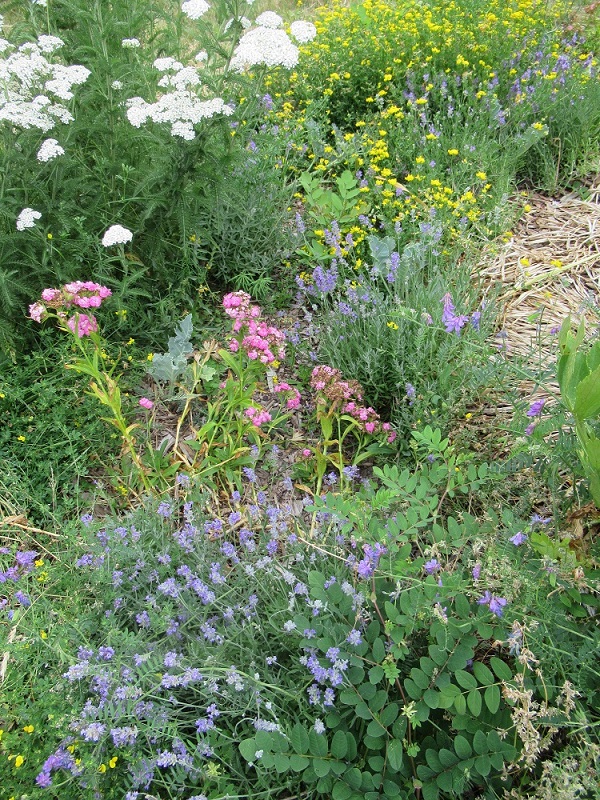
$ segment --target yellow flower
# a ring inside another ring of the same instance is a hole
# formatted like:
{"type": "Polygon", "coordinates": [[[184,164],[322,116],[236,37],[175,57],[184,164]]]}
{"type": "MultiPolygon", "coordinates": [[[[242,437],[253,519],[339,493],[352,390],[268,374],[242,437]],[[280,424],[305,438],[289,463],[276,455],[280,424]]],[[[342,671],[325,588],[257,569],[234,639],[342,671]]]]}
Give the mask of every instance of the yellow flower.
{"type": "Polygon", "coordinates": [[[66,749],[67,749],[72,755],[75,749],[75,745],[74,744],[70,744],[66,749]]]}
{"type": "Polygon", "coordinates": [[[25,442],[26,441],[26,437],[23,435],[19,435],[17,438],[17,440],[21,442],[25,442]]]}
{"type": "Polygon", "coordinates": [[[387,81],[391,81],[392,79],[392,74],[388,73],[387,72],[384,76],[384,80],[387,81]]]}
{"type": "Polygon", "coordinates": [[[44,640],[48,638],[48,634],[46,631],[42,630],[41,632],[40,630],[40,637],[44,640]]]}
{"type": "Polygon", "coordinates": [[[34,563],[35,567],[38,568],[44,565],[44,561],[43,558],[41,558],[34,561],[34,563]]]}
{"type": "Polygon", "coordinates": [[[467,420],[471,419],[473,415],[469,412],[470,413],[465,414],[465,419],[467,419],[467,420]]]}
{"type": "Polygon", "coordinates": [[[563,266],[562,261],[561,261],[558,259],[552,259],[550,262],[551,265],[557,268],[562,268],[563,266]]]}
{"type": "Polygon", "coordinates": [[[459,153],[458,149],[452,148],[447,150],[448,154],[452,156],[457,156],[459,153]]]}
{"type": "Polygon", "coordinates": [[[526,267],[530,266],[531,262],[530,262],[529,258],[525,257],[521,257],[519,261],[519,262],[522,266],[526,267]]]}
{"type": "Polygon", "coordinates": [[[147,361],[153,361],[154,354],[153,353],[149,353],[146,358],[147,361]]]}
{"type": "Polygon", "coordinates": [[[47,235],[47,239],[52,241],[53,237],[52,233],[48,233],[47,235]]]}
{"type": "Polygon", "coordinates": [[[126,345],[129,346],[135,343],[135,339],[131,338],[127,341],[126,345]]]}
{"type": "Polygon", "coordinates": [[[532,127],[536,130],[538,130],[540,131],[544,129],[544,125],[542,123],[536,122],[537,123],[533,123],[532,127]]]}
{"type": "Polygon", "coordinates": [[[34,726],[30,724],[23,727],[24,732],[31,734],[34,730],[34,726]]]}
{"type": "Polygon", "coordinates": [[[15,768],[17,768],[21,767],[24,762],[24,758],[22,755],[18,755],[15,759],[15,768]]]}
{"type": "Polygon", "coordinates": [[[476,177],[481,180],[484,181],[488,178],[487,177],[486,173],[482,171],[479,171],[476,173],[476,177]]]}
{"type": "Polygon", "coordinates": [[[530,212],[532,208],[530,204],[525,204],[523,208],[523,209],[526,213],[530,212]]]}
{"type": "Polygon", "coordinates": [[[118,759],[118,757],[116,756],[112,757],[109,762],[109,767],[113,770],[116,766],[118,759]]]}
{"type": "Polygon", "coordinates": [[[107,768],[105,764],[103,762],[98,768],[98,772],[102,773],[102,774],[106,772],[107,770],[107,768]]]}
{"type": "Polygon", "coordinates": [[[420,164],[421,164],[425,163],[425,159],[423,156],[419,156],[415,159],[415,163],[420,164]]]}
{"type": "Polygon", "coordinates": [[[398,330],[398,326],[399,327],[395,322],[391,321],[387,323],[387,327],[393,330],[398,330]]]}

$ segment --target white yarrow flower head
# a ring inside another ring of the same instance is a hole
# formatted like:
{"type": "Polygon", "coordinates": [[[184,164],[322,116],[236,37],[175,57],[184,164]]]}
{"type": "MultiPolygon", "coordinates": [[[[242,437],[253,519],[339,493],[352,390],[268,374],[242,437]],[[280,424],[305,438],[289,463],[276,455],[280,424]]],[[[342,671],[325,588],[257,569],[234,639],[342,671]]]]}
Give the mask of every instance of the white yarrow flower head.
{"type": "Polygon", "coordinates": [[[267,28],[262,25],[243,34],[231,60],[231,67],[239,72],[257,65],[265,65],[269,67],[282,66],[288,69],[294,68],[298,64],[299,56],[299,51],[284,31],[280,29],[267,28]]]}
{"type": "Polygon", "coordinates": [[[37,154],[37,160],[41,162],[47,162],[65,153],[63,148],[56,139],[50,138],[45,140],[40,147],[37,154]]]}
{"type": "Polygon", "coordinates": [[[43,52],[51,53],[60,48],[64,46],[64,41],[58,37],[49,35],[40,35],[37,40],[39,48],[43,52]]]}
{"type": "Polygon", "coordinates": [[[263,27],[274,29],[281,28],[283,24],[283,19],[276,13],[272,11],[265,11],[256,18],[256,24],[263,27]]]}
{"type": "Polygon", "coordinates": [[[195,20],[200,18],[208,11],[210,7],[206,0],[186,0],[182,4],[181,9],[183,13],[187,15],[190,19],[195,20]]]}
{"type": "Polygon", "coordinates": [[[16,226],[17,230],[22,231],[26,229],[35,227],[36,223],[36,220],[41,218],[42,214],[32,208],[26,207],[20,213],[16,221],[16,226]]]}
{"type": "Polygon", "coordinates": [[[307,43],[311,41],[316,37],[317,33],[316,27],[310,22],[301,20],[297,20],[292,23],[290,27],[290,31],[293,38],[301,44],[307,43]]]}
{"type": "Polygon", "coordinates": [[[123,88],[123,85],[121,81],[117,80],[116,80],[112,82],[111,87],[114,90],[119,90],[123,88]]]}
{"type": "Polygon", "coordinates": [[[136,38],[124,38],[121,43],[122,47],[128,49],[133,49],[141,47],[141,42],[136,38]]]}
{"type": "Polygon", "coordinates": [[[105,233],[102,240],[102,245],[105,247],[109,247],[116,244],[124,244],[129,242],[132,240],[133,236],[132,232],[126,228],[120,225],[112,225],[105,233]]]}
{"type": "Polygon", "coordinates": [[[195,56],[195,60],[199,62],[202,62],[207,60],[208,58],[208,54],[206,50],[200,50],[195,56]]]}

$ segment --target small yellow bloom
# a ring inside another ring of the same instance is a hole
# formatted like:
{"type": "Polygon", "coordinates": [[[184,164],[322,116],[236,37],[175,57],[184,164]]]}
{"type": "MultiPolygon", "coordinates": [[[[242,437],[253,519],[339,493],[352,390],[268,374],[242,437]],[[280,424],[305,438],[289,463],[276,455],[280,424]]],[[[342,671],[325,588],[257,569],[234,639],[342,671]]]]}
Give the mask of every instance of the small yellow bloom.
{"type": "Polygon", "coordinates": [[[190,236],[189,237],[189,241],[193,243],[196,241],[196,235],[194,234],[190,236]]]}
{"type": "Polygon", "coordinates": [[[107,770],[107,768],[105,764],[103,762],[98,768],[98,772],[102,773],[102,774],[106,772],[107,770]]]}
{"type": "Polygon", "coordinates": [[[66,749],[67,749],[72,755],[75,749],[75,745],[74,744],[70,744],[66,749]]]}
{"type": "Polygon", "coordinates": [[[419,156],[415,159],[415,163],[420,164],[421,164],[425,163],[425,159],[423,156],[419,156]]]}
{"type": "Polygon", "coordinates": [[[452,156],[457,156],[459,153],[458,149],[452,148],[447,150],[448,154],[452,156]]]}
{"type": "Polygon", "coordinates": [[[44,565],[44,561],[43,558],[41,558],[34,561],[34,563],[35,567],[38,568],[44,565]]]}
{"type": "Polygon", "coordinates": [[[40,637],[44,640],[48,638],[48,634],[46,631],[42,630],[40,632],[40,637]]]}
{"type": "Polygon", "coordinates": [[[533,123],[532,127],[536,130],[540,131],[544,129],[544,125],[542,123],[536,122],[537,123],[533,123]]]}
{"type": "Polygon", "coordinates": [[[531,265],[529,258],[525,257],[521,257],[519,261],[519,262],[521,265],[522,266],[527,267],[531,265]]]}
{"type": "Polygon", "coordinates": [[[393,330],[398,330],[398,326],[399,327],[395,322],[391,321],[387,323],[387,327],[393,330]]]}
{"type": "Polygon", "coordinates": [[[25,442],[26,441],[26,437],[23,435],[19,435],[17,438],[17,440],[21,442],[25,442]]]}
{"type": "Polygon", "coordinates": [[[21,755],[17,755],[15,759],[15,768],[17,768],[21,767],[24,762],[25,758],[21,755]]]}
{"type": "Polygon", "coordinates": [[[146,358],[147,361],[153,361],[154,354],[153,353],[149,353],[146,358]]]}
{"type": "Polygon", "coordinates": [[[563,266],[563,262],[558,259],[552,259],[550,262],[551,265],[557,268],[562,268],[563,266]]]}
{"type": "Polygon", "coordinates": [[[532,210],[532,206],[529,204],[525,204],[523,208],[526,213],[530,212],[532,210]]]}
{"type": "Polygon", "coordinates": [[[486,173],[482,171],[479,171],[476,173],[476,177],[481,180],[484,181],[488,178],[487,177],[486,173]]]}
{"type": "Polygon", "coordinates": [[[469,420],[470,419],[472,418],[473,414],[469,412],[465,414],[465,419],[469,420]]]}
{"type": "Polygon", "coordinates": [[[52,241],[53,237],[52,233],[48,233],[47,235],[47,239],[52,241]]]}
{"type": "Polygon", "coordinates": [[[34,726],[30,724],[23,727],[24,732],[31,734],[34,730],[34,726]]]}
{"type": "Polygon", "coordinates": [[[116,756],[112,757],[109,762],[109,767],[113,770],[116,766],[118,759],[118,757],[116,756]]]}

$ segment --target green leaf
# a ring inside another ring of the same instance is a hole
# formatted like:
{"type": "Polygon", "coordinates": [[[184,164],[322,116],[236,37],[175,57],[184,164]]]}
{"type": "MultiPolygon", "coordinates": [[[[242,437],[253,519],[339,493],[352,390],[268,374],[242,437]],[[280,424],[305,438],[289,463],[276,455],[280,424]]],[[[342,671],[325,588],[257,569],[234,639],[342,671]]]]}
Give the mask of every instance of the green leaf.
{"type": "Polygon", "coordinates": [[[344,776],[344,780],[353,790],[357,790],[361,787],[362,779],[360,770],[355,767],[353,767],[346,772],[344,776]]]}
{"type": "Polygon", "coordinates": [[[370,737],[377,738],[385,735],[386,729],[376,720],[372,720],[367,727],[367,733],[370,737]]]}
{"type": "Polygon", "coordinates": [[[482,708],[482,698],[480,692],[477,690],[473,690],[468,693],[467,698],[467,705],[472,715],[476,717],[480,715],[482,708]]]}
{"type": "Polygon", "coordinates": [[[439,758],[444,768],[448,769],[456,765],[459,761],[459,757],[455,753],[448,749],[442,748],[439,752],[439,758]]]}
{"type": "Polygon", "coordinates": [[[476,730],[473,740],[473,746],[475,751],[478,755],[487,754],[488,750],[488,740],[486,735],[480,730],[476,730]]]}
{"type": "Polygon", "coordinates": [[[474,766],[477,771],[484,777],[488,775],[491,769],[491,765],[490,758],[486,755],[481,755],[475,759],[474,766]]]}
{"type": "Polygon", "coordinates": [[[398,739],[393,739],[389,741],[387,748],[387,759],[391,769],[395,771],[401,771],[403,760],[403,748],[402,741],[398,739]]]}
{"type": "Polygon", "coordinates": [[[457,696],[454,700],[454,707],[458,715],[464,715],[466,712],[467,704],[465,696],[461,694],[457,696]]]}
{"type": "Polygon", "coordinates": [[[437,709],[439,706],[439,694],[436,690],[432,689],[427,689],[424,693],[423,698],[424,702],[432,709],[437,709]]]}
{"type": "Polygon", "coordinates": [[[316,774],[320,779],[328,775],[330,771],[330,765],[328,761],[320,758],[315,758],[313,761],[312,766],[316,774]]]}
{"type": "Polygon", "coordinates": [[[352,788],[345,783],[337,780],[334,784],[332,792],[332,800],[349,800],[353,792],[352,788]]]}
{"type": "Polygon", "coordinates": [[[462,735],[458,735],[454,740],[454,746],[456,753],[461,760],[465,760],[469,758],[472,754],[472,749],[470,744],[468,740],[462,735]]]}
{"type": "Polygon", "coordinates": [[[257,749],[255,738],[253,737],[246,739],[242,740],[239,744],[239,749],[242,756],[247,762],[255,762],[255,756],[257,749]]]}
{"type": "Polygon", "coordinates": [[[372,719],[372,713],[367,704],[363,700],[357,704],[355,712],[356,716],[360,717],[362,719],[368,720],[372,719]]]}
{"type": "Polygon", "coordinates": [[[490,664],[494,673],[500,681],[508,681],[512,679],[513,675],[511,668],[506,663],[496,656],[492,656],[490,660],[490,664]]]}
{"type": "Polygon", "coordinates": [[[378,684],[385,675],[384,669],[378,665],[371,668],[368,673],[369,682],[372,684],[378,684]]]}
{"type": "Polygon", "coordinates": [[[439,790],[437,786],[433,783],[425,783],[422,788],[422,794],[423,800],[438,800],[439,796],[439,790]]]}
{"type": "Polygon", "coordinates": [[[474,661],[472,666],[473,672],[480,684],[487,686],[495,682],[494,676],[491,671],[487,666],[482,663],[478,661],[474,661]]]}
{"type": "Polygon", "coordinates": [[[500,705],[501,695],[499,685],[492,685],[487,687],[484,693],[484,700],[488,709],[492,714],[496,714],[500,705]]]}
{"type": "Polygon", "coordinates": [[[422,671],[416,668],[412,668],[410,672],[410,676],[412,680],[420,689],[424,690],[428,687],[430,682],[430,678],[422,671]]]}
{"type": "Polygon", "coordinates": [[[267,751],[273,750],[273,735],[271,732],[263,730],[258,730],[254,737],[257,749],[261,749],[267,751]]]}
{"type": "Polygon", "coordinates": [[[580,419],[587,419],[597,416],[600,411],[600,366],[580,381],[576,389],[576,397],[573,409],[573,414],[580,419]]]}
{"type": "Polygon", "coordinates": [[[373,643],[372,651],[373,655],[373,660],[378,663],[383,661],[386,656],[386,651],[384,642],[381,638],[377,638],[373,643]]]}
{"type": "Polygon", "coordinates": [[[299,772],[303,771],[308,767],[310,763],[307,757],[296,754],[292,754],[289,758],[290,762],[290,768],[295,772],[299,772]]]}
{"type": "Polygon", "coordinates": [[[390,703],[383,709],[380,716],[380,720],[382,724],[387,727],[391,725],[396,719],[399,713],[399,707],[397,703],[390,703]]]}
{"type": "Polygon", "coordinates": [[[457,670],[455,673],[455,678],[457,682],[462,688],[467,689],[473,689],[477,688],[477,681],[474,676],[467,672],[463,670],[457,670]]]}
{"type": "Polygon", "coordinates": [[[277,773],[281,774],[288,771],[290,768],[290,758],[285,754],[280,753],[276,753],[273,757],[273,765],[277,773]]]}
{"type": "Polygon", "coordinates": [[[348,745],[345,732],[339,730],[335,732],[331,742],[330,751],[332,756],[338,759],[344,759],[348,750],[348,745]]]}
{"type": "Polygon", "coordinates": [[[320,757],[325,757],[328,752],[328,745],[327,738],[321,734],[317,734],[312,728],[308,734],[309,738],[309,750],[312,755],[320,757]]]}
{"type": "MultiPolygon", "coordinates": [[[[382,788],[383,788],[384,797],[397,797],[400,795],[401,791],[400,787],[394,782],[388,779],[384,779],[382,788]]],[[[380,795],[377,796],[380,797],[380,795]]]]}

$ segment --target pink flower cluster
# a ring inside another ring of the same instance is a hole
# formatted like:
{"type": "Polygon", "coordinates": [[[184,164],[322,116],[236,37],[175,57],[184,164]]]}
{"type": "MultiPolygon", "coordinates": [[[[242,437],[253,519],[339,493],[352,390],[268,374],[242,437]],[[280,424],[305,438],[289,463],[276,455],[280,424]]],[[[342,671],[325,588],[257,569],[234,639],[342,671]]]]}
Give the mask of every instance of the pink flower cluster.
{"type": "Polygon", "coordinates": [[[344,414],[348,414],[360,423],[367,433],[372,434],[383,432],[387,434],[387,442],[392,443],[396,437],[396,432],[392,430],[390,423],[381,423],[380,417],[373,408],[362,405],[362,388],[358,382],[353,380],[342,380],[341,371],[325,365],[314,367],[311,377],[311,387],[317,391],[317,404],[322,407],[331,404],[331,410],[339,410],[344,414]]]}
{"type": "MultiPolygon", "coordinates": [[[[113,293],[106,287],[91,281],[75,281],[63,285],[60,289],[50,288],[44,289],[41,296],[42,302],[37,302],[29,306],[29,317],[40,324],[45,319],[49,308],[55,309],[62,320],[66,317],[66,311],[76,308],[87,309],[100,307],[103,301],[113,293]]],[[[97,320],[94,316],[76,311],[67,321],[68,328],[80,338],[98,330],[97,320]]]]}
{"type": "Polygon", "coordinates": [[[260,427],[263,424],[271,421],[272,419],[271,414],[265,410],[251,406],[245,410],[245,414],[252,422],[256,427],[260,427]]]}
{"type": "Polygon", "coordinates": [[[274,393],[289,392],[291,396],[289,396],[286,402],[287,409],[294,410],[300,408],[301,395],[297,388],[291,386],[286,382],[280,382],[274,386],[274,393]]]}
{"type": "Polygon", "coordinates": [[[283,332],[273,326],[267,325],[264,321],[260,321],[261,310],[259,306],[250,304],[251,298],[247,293],[239,291],[225,295],[223,299],[223,307],[227,315],[234,319],[233,332],[240,334],[240,337],[231,339],[228,344],[231,352],[238,352],[241,346],[250,360],[258,360],[262,363],[268,365],[285,356],[285,350],[284,345],[285,337],[283,332]]]}

